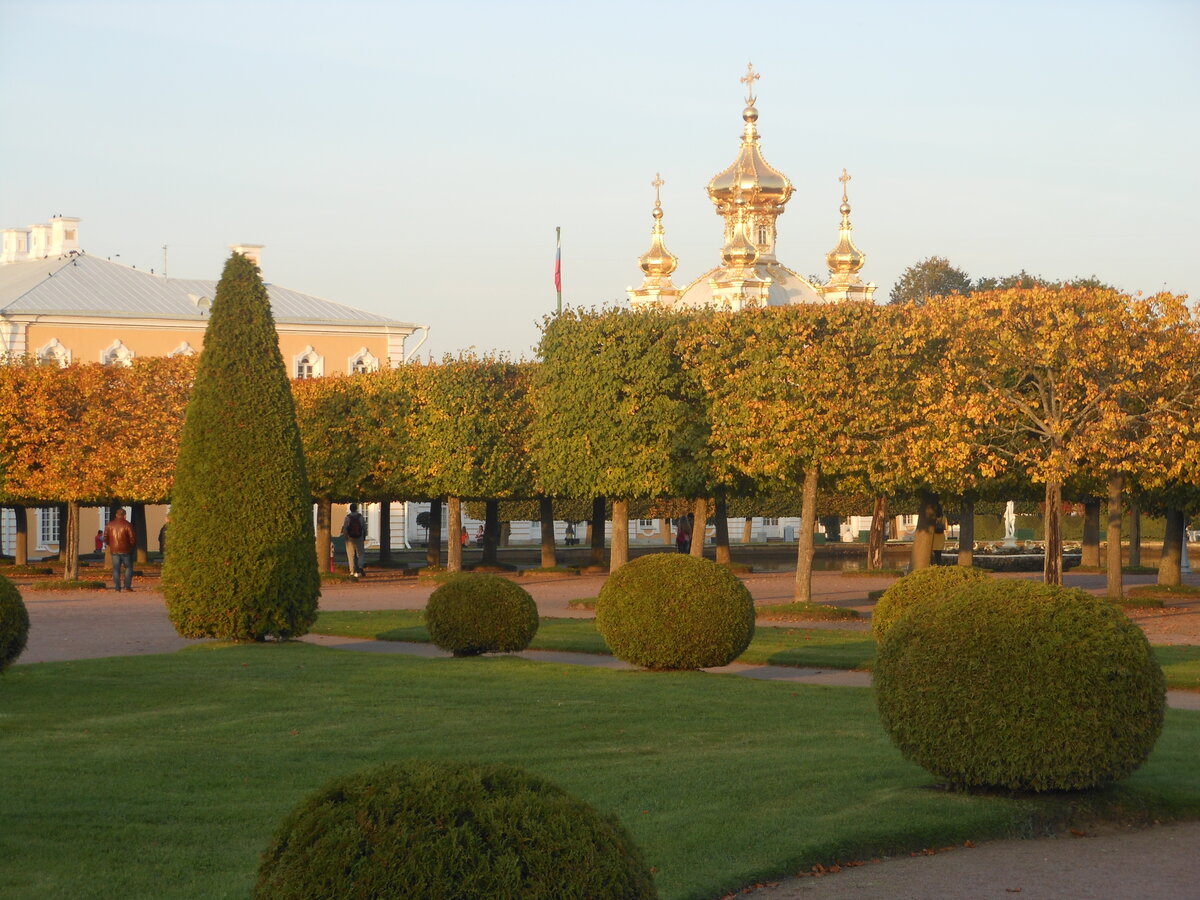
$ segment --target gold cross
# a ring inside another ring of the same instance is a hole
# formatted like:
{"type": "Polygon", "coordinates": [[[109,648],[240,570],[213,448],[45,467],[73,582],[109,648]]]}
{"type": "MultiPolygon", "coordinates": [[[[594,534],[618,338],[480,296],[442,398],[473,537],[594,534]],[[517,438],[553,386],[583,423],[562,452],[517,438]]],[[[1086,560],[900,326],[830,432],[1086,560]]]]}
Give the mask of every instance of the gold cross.
{"type": "Polygon", "coordinates": [[[739,79],[740,82],[747,84],[747,105],[753,105],[756,99],[753,94],[753,82],[761,78],[760,74],[754,72],[752,62],[749,62],[747,66],[747,74],[739,79]]]}
{"type": "Polygon", "coordinates": [[[661,178],[661,174],[656,172],[656,179],[650,183],[656,188],[656,207],[661,207],[660,188],[665,183],[661,178]]]}
{"type": "Polygon", "coordinates": [[[846,185],[852,178],[844,167],[842,174],[837,180],[843,184],[843,202],[847,201],[846,185]]]}

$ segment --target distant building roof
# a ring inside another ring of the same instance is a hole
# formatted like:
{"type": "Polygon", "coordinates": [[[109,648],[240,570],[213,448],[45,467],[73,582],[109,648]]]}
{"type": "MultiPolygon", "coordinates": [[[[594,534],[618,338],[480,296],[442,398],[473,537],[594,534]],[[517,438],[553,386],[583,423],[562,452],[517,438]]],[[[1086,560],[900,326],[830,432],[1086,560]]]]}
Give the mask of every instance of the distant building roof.
{"type": "MultiPolygon", "coordinates": [[[[217,281],[168,278],[81,253],[61,257],[19,261],[0,265],[0,314],[38,314],[189,319],[204,319],[215,296],[217,281]]],[[[421,327],[269,283],[266,288],[276,323],[308,324],[323,323],[346,325],[387,326],[411,329],[421,327]]]]}

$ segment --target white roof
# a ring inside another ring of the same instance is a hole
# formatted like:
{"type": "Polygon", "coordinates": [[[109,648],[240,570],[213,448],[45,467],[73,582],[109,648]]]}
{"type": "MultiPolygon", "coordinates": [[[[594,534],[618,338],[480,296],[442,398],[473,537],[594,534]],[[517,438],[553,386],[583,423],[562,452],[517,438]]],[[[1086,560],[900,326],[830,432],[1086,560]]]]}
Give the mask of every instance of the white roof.
{"type": "MultiPolygon", "coordinates": [[[[55,259],[29,260],[0,265],[0,314],[38,314],[191,319],[202,319],[215,296],[217,281],[166,278],[83,253],[55,259]],[[201,298],[207,298],[209,304],[197,304],[201,298]]],[[[267,290],[276,323],[384,326],[414,329],[418,326],[268,283],[267,290]]]]}

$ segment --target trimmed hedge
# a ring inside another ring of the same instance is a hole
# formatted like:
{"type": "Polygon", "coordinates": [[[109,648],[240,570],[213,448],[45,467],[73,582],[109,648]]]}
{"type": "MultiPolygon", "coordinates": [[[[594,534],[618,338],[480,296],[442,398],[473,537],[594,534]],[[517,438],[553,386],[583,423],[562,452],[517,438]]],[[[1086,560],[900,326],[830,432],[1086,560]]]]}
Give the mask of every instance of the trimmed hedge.
{"type": "Polygon", "coordinates": [[[604,583],[596,603],[596,626],[615,656],[627,662],[651,669],[696,669],[726,665],[744,652],[754,635],[756,607],[748,590],[727,568],[706,559],[671,553],[659,553],[641,557],[619,568],[604,583]]]}
{"type": "Polygon", "coordinates": [[[425,612],[426,625],[433,643],[456,656],[468,656],[494,652],[512,652],[524,650],[537,632],[539,621],[537,608],[530,594],[521,586],[496,575],[462,573],[450,578],[430,596],[425,612]]]}
{"type": "Polygon", "coordinates": [[[990,575],[978,568],[958,566],[934,566],[915,571],[903,577],[884,591],[872,611],[871,624],[872,634],[877,642],[882,643],[891,628],[904,612],[916,603],[939,599],[963,585],[987,581],[990,575]]]}
{"type": "Polygon", "coordinates": [[[959,787],[1040,791],[1084,789],[1116,781],[1134,771],[1149,755],[1162,728],[1166,681],[1143,632],[1115,605],[1079,590],[1022,581],[968,582],[936,603],[919,603],[899,618],[880,647],[873,674],[881,721],[904,756],[959,787]]]}
{"type": "Polygon", "coordinates": [[[26,647],[30,624],[28,613],[20,593],[13,583],[5,577],[0,576],[0,672],[2,672],[17,659],[26,647]]]}
{"type": "Polygon", "coordinates": [[[412,762],[373,768],[332,781],[303,801],[284,821],[261,862],[254,897],[258,900],[298,900],[302,898],[462,898],[502,897],[541,900],[609,898],[656,898],[657,893],[641,852],[615,817],[602,815],[549,782],[506,765],[476,765],[454,762],[412,762]]]}

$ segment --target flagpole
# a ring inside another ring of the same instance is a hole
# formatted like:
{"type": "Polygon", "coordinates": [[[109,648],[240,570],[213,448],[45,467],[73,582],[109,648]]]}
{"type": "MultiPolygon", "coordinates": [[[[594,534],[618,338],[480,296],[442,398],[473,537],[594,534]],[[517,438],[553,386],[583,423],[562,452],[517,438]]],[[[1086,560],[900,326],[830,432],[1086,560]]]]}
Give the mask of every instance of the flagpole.
{"type": "Polygon", "coordinates": [[[556,251],[554,277],[557,295],[557,313],[561,313],[562,309],[561,268],[561,227],[556,227],[556,251]]]}

